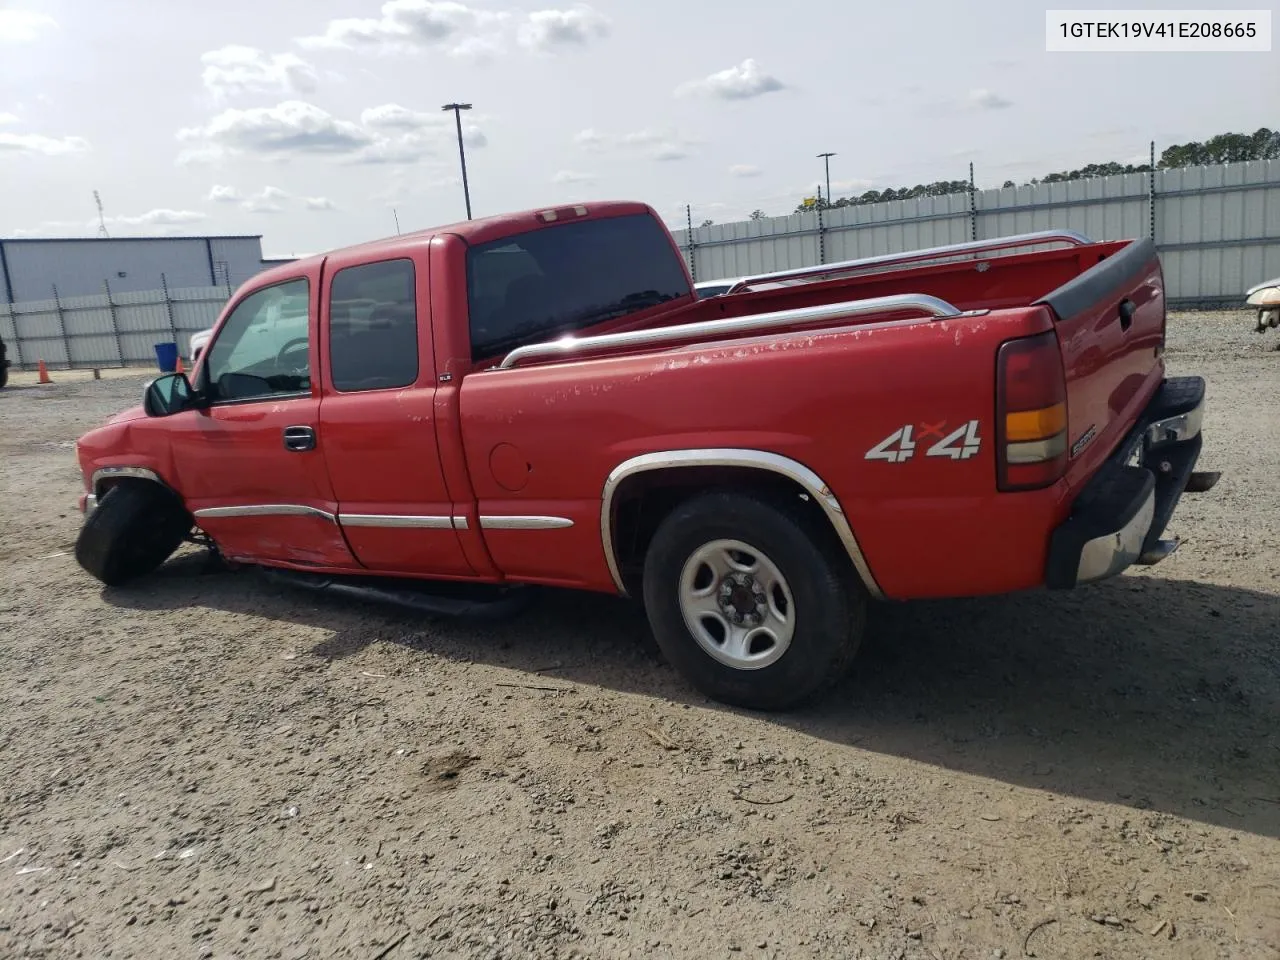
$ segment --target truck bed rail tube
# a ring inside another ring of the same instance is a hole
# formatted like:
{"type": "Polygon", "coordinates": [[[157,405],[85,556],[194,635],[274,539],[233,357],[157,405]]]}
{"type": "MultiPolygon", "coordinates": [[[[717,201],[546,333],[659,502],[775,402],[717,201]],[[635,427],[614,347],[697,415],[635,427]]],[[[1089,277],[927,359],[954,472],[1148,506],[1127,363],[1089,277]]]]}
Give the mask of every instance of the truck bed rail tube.
{"type": "Polygon", "coordinates": [[[536,358],[561,357],[578,352],[615,347],[646,346],[697,337],[735,334],[777,327],[915,308],[937,318],[961,317],[963,311],[946,301],[926,294],[898,294],[759,314],[746,317],[704,321],[664,327],[577,338],[570,335],[554,341],[523,346],[509,352],[498,365],[497,369],[509,369],[521,361],[536,358]]]}
{"type": "Polygon", "coordinates": [[[740,278],[722,295],[726,296],[755,283],[820,276],[864,268],[910,263],[946,257],[1055,242],[1063,242],[1075,245],[1087,245],[1094,242],[1087,236],[1072,230],[1048,230],[977,241],[970,241],[930,248],[786,270],[740,278]]]}

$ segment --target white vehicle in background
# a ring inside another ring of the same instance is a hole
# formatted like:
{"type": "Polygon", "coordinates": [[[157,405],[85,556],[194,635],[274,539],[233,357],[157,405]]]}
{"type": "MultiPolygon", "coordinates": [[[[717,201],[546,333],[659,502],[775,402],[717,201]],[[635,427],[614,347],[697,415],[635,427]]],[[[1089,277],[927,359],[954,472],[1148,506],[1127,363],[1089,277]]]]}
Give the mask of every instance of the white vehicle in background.
{"type": "MultiPolygon", "coordinates": [[[[743,280],[750,278],[734,277],[703,281],[695,283],[693,287],[696,296],[700,299],[706,299],[721,296],[727,293],[743,280]]],[[[750,290],[754,292],[788,286],[795,282],[780,281],[782,282],[761,282],[750,285],[750,290]]]]}
{"type": "MultiPolygon", "coordinates": [[[[260,332],[284,324],[295,325],[300,321],[305,322],[307,318],[307,307],[305,298],[279,296],[265,308],[265,316],[251,328],[249,332],[260,332]]],[[[213,327],[193,333],[189,339],[189,351],[190,361],[194,364],[211,340],[214,331],[213,327]]]]}
{"type": "Polygon", "coordinates": [[[207,346],[213,332],[213,328],[209,328],[190,335],[188,355],[193,364],[199,357],[204,348],[207,346]]]}
{"type": "Polygon", "coordinates": [[[699,299],[705,299],[721,295],[728,291],[738,278],[726,278],[724,279],[698,282],[694,284],[694,291],[699,299]]]}
{"type": "Polygon", "coordinates": [[[1250,287],[1246,292],[1246,305],[1257,308],[1258,314],[1255,332],[1263,333],[1268,328],[1277,329],[1280,325],[1280,276],[1250,287]]]}

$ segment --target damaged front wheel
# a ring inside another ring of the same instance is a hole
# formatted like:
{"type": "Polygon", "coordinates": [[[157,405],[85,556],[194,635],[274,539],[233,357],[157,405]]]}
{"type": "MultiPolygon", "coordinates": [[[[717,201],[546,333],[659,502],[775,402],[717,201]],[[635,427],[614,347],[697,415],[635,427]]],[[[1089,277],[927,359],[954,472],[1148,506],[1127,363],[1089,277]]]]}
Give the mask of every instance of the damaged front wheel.
{"type": "Polygon", "coordinates": [[[120,483],[108,490],[85,520],[76,543],[75,556],[82,568],[106,585],[116,586],[146,575],[160,566],[184,540],[193,527],[193,518],[174,494],[156,484],[138,481],[120,483]]]}

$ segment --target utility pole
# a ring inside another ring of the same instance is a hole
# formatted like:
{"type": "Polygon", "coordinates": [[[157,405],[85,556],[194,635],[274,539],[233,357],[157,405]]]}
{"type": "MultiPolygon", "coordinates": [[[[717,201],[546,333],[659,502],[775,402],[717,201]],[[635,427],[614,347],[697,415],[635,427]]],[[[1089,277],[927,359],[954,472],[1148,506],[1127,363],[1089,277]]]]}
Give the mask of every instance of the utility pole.
{"type": "Polygon", "coordinates": [[[455,103],[443,105],[442,111],[453,111],[455,115],[462,176],[467,217],[468,221],[472,218],[463,139],[460,116],[460,111],[473,109],[471,103],[455,103]]]}
{"type": "Polygon", "coordinates": [[[826,181],[827,199],[829,205],[831,202],[831,190],[829,166],[829,161],[830,157],[835,156],[835,152],[825,152],[817,155],[817,157],[824,160],[825,176],[826,181]]]}

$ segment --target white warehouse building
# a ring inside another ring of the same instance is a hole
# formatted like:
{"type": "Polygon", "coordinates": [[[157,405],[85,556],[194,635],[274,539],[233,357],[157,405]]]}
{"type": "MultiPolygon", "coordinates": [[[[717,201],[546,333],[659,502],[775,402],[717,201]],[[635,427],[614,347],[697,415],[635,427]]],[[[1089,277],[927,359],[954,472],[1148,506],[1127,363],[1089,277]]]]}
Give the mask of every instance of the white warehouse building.
{"type": "Polygon", "coordinates": [[[229,286],[232,290],[257,273],[284,260],[263,260],[260,235],[248,236],[159,237],[153,238],[0,238],[0,304],[48,300],[55,297],[68,298],[104,294],[108,285],[112,294],[201,287],[229,286]]]}

